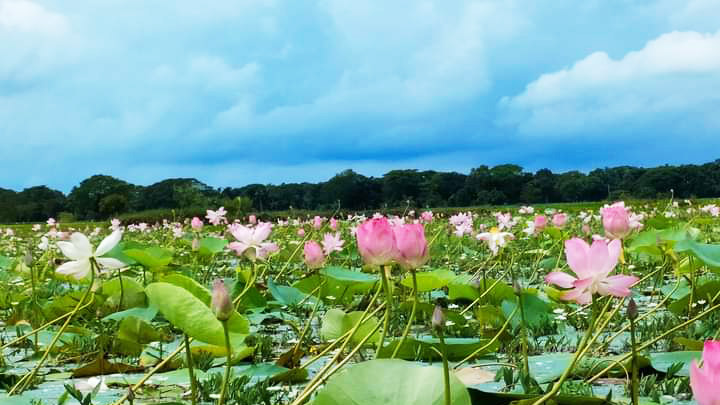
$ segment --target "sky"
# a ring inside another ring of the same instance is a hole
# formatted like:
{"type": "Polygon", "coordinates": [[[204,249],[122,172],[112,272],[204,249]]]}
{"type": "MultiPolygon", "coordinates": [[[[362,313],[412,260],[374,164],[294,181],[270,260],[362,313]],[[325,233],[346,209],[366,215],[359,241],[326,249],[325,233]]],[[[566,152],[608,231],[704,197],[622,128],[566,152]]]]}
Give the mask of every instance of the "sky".
{"type": "Polygon", "coordinates": [[[474,0],[360,0],[244,0],[199,2],[195,0],[0,0],[0,187],[18,190],[43,184],[66,192],[92,174],[108,174],[136,184],[148,185],[166,178],[193,177],[218,188],[253,183],[318,182],[349,168],[366,175],[379,176],[392,169],[411,168],[466,172],[475,166],[515,163],[530,171],[547,168],[557,171],[626,165],[648,166],[707,162],[720,158],[720,5],[720,0],[474,0]]]}

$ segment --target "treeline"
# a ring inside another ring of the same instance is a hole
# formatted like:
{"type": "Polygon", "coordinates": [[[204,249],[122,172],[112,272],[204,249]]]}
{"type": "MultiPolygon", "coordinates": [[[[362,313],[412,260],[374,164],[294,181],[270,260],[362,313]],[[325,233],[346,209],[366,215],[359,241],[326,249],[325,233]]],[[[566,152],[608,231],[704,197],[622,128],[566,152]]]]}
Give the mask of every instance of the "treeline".
{"type": "Polygon", "coordinates": [[[32,187],[19,192],[0,188],[0,222],[19,222],[40,221],[66,213],[77,219],[104,219],[125,213],[157,209],[181,209],[225,206],[232,216],[253,211],[274,211],[294,209],[313,210],[331,210],[339,207],[346,210],[366,210],[409,205],[413,207],[459,207],[490,204],[544,203],[613,200],[620,199],[669,197],[672,189],[676,198],[699,198],[720,196],[720,159],[703,165],[662,166],[653,168],[625,166],[597,169],[586,174],[578,171],[555,173],[548,169],[541,169],[534,173],[528,172],[518,165],[506,164],[492,167],[482,166],[473,169],[468,173],[408,170],[393,170],[380,177],[368,177],[350,170],[344,171],[322,183],[292,183],[276,185],[252,184],[237,188],[214,188],[194,179],[169,179],[147,186],[135,185],[110,176],[96,175],[84,180],[67,195],[44,186],[32,187]]]}

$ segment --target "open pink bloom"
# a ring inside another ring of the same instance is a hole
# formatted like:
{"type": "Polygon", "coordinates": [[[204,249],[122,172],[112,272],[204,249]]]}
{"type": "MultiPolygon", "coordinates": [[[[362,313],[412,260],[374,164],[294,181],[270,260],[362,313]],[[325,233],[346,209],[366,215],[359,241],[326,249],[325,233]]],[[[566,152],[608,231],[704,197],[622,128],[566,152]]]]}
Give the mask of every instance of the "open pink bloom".
{"type": "Polygon", "coordinates": [[[256,257],[262,259],[266,258],[268,254],[279,250],[277,244],[270,242],[265,242],[271,232],[272,225],[269,223],[259,223],[255,228],[246,227],[240,224],[235,224],[231,229],[231,233],[238,241],[228,244],[228,248],[236,252],[237,256],[244,254],[253,261],[256,257]]]}
{"type": "Polygon", "coordinates": [[[427,223],[432,222],[433,218],[433,214],[432,211],[425,211],[421,213],[421,219],[422,221],[427,223]]]}
{"type": "Polygon", "coordinates": [[[325,260],[325,256],[321,247],[317,242],[313,241],[306,241],[304,247],[304,260],[307,266],[311,269],[319,268],[323,266],[325,260]]]}
{"type": "Polygon", "coordinates": [[[324,253],[328,256],[334,251],[341,251],[344,243],[339,232],[334,233],[336,234],[325,233],[322,243],[324,253]]]}
{"type": "Polygon", "coordinates": [[[382,217],[368,220],[357,227],[356,234],[359,251],[366,264],[379,266],[387,264],[394,260],[397,256],[397,251],[395,235],[391,226],[386,218],[382,217]]]}
{"type": "Polygon", "coordinates": [[[581,305],[590,304],[593,294],[610,295],[617,297],[626,297],[630,295],[630,287],[638,281],[637,276],[619,275],[609,276],[616,266],[621,252],[621,244],[619,240],[614,240],[609,243],[598,239],[590,246],[583,240],[576,237],[565,242],[565,249],[568,265],[578,277],[576,278],[564,272],[552,272],[546,276],[545,281],[563,288],[573,288],[562,296],[562,300],[574,301],[581,305]]]}
{"type": "Polygon", "coordinates": [[[612,238],[621,239],[625,238],[631,233],[632,229],[630,226],[630,211],[625,207],[624,202],[620,201],[611,205],[607,205],[600,209],[603,225],[607,236],[612,238]]]}
{"type": "Polygon", "coordinates": [[[567,214],[563,213],[558,213],[553,216],[552,221],[553,225],[559,228],[563,228],[565,225],[567,221],[567,214]]]}
{"type": "Polygon", "coordinates": [[[212,225],[218,225],[222,223],[227,223],[227,219],[225,217],[227,212],[224,207],[220,207],[217,211],[210,210],[206,210],[206,217],[212,225]]]}
{"type": "Polygon", "coordinates": [[[406,268],[414,269],[419,267],[426,263],[429,258],[428,249],[428,245],[425,237],[424,226],[421,224],[407,224],[393,227],[398,253],[397,259],[400,265],[406,268]]]}
{"type": "Polygon", "coordinates": [[[703,356],[703,367],[699,368],[695,360],[692,360],[690,374],[690,384],[695,401],[700,405],[720,405],[720,341],[707,341],[704,343],[703,356]]]}

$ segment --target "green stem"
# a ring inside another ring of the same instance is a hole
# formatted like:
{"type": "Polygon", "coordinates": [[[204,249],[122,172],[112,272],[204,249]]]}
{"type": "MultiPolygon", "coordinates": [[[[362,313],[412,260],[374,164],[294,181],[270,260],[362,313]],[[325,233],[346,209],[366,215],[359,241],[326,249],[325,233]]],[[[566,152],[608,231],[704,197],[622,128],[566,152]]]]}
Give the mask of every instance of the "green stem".
{"type": "Polygon", "coordinates": [[[33,369],[22,377],[8,392],[8,396],[22,393],[32,382],[37,373],[47,359],[50,353],[65,330],[69,325],[73,317],[79,310],[91,292],[95,277],[95,270],[96,264],[91,260],[91,279],[88,287],[81,298],[78,302],[73,310],[67,318],[64,323],[55,335],[41,358],[33,369]]]}
{"type": "Polygon", "coordinates": [[[412,268],[411,273],[413,285],[413,292],[414,296],[413,301],[411,312],[406,326],[403,332],[403,334],[399,342],[396,346],[390,359],[394,359],[399,351],[401,346],[403,345],[408,335],[415,318],[418,301],[418,293],[416,273],[412,268]]]}
{"type": "Polygon", "coordinates": [[[599,331],[595,338],[591,338],[595,329],[595,321],[601,319],[607,308],[607,304],[603,309],[600,314],[597,314],[593,307],[591,320],[585,334],[574,355],[570,363],[558,380],[553,386],[551,390],[531,404],[534,405],[540,405],[545,403],[549,399],[555,396],[559,391],[563,383],[569,376],[575,366],[586,352],[586,350],[592,343],[600,335],[599,331]]]}
{"type": "Polygon", "coordinates": [[[190,384],[191,388],[191,399],[192,405],[195,405],[197,401],[197,392],[196,383],[194,375],[194,365],[191,351],[189,338],[187,334],[184,334],[184,339],[186,356],[186,360],[189,373],[190,384]]]}
{"type": "Polygon", "coordinates": [[[227,387],[229,383],[230,374],[231,366],[232,353],[231,348],[228,328],[227,321],[221,321],[224,331],[227,358],[226,363],[226,367],[218,405],[223,405],[225,401],[227,391],[227,387]]]}
{"type": "Polygon", "coordinates": [[[631,393],[632,405],[639,405],[639,391],[638,393],[639,383],[638,356],[636,346],[635,327],[635,323],[633,317],[630,321],[631,348],[632,348],[632,367],[631,393]]]}
{"type": "Polygon", "coordinates": [[[437,332],[440,343],[442,354],[443,368],[444,390],[444,395],[445,405],[451,405],[450,384],[449,371],[449,367],[447,357],[447,352],[443,333],[442,328],[438,328],[437,332]]]}
{"type": "Polygon", "coordinates": [[[378,344],[378,347],[376,353],[376,357],[384,346],[384,342],[388,332],[390,320],[391,312],[391,294],[389,284],[386,273],[386,268],[380,267],[381,274],[383,287],[386,297],[386,302],[384,320],[383,327],[378,344]]]}

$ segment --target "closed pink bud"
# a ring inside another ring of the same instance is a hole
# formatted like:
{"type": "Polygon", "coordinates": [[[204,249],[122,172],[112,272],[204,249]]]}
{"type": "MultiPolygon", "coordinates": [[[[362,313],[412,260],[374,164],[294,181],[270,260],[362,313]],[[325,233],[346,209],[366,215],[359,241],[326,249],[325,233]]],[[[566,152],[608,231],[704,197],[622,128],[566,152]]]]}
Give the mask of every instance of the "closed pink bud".
{"type": "Polygon", "coordinates": [[[297,235],[301,237],[304,237],[305,235],[306,234],[304,229],[303,228],[299,228],[297,232],[297,235]]]}
{"type": "Polygon", "coordinates": [[[322,226],[323,220],[324,219],[319,216],[315,216],[313,222],[313,227],[316,229],[320,229],[322,226]]]}
{"type": "Polygon", "coordinates": [[[330,221],[330,226],[331,230],[336,231],[338,226],[337,220],[335,218],[331,218],[330,221]]]}
{"type": "Polygon", "coordinates": [[[421,220],[424,222],[428,223],[432,221],[433,219],[433,213],[430,211],[425,211],[421,213],[421,220]]]}
{"type": "Polygon", "coordinates": [[[428,246],[425,236],[424,227],[422,224],[406,224],[393,227],[396,243],[398,255],[397,260],[401,266],[405,268],[414,269],[419,267],[426,263],[429,259],[428,246]]]}
{"type": "Polygon", "coordinates": [[[588,224],[584,224],[582,227],[582,231],[587,235],[589,235],[591,233],[591,229],[589,225],[588,224]]]}
{"type": "Polygon", "coordinates": [[[624,202],[620,201],[608,206],[603,207],[600,211],[601,212],[603,225],[607,236],[612,238],[621,239],[629,235],[632,230],[630,226],[630,212],[624,207],[624,202]]]}
{"type": "Polygon", "coordinates": [[[257,222],[257,217],[254,215],[250,215],[248,218],[250,224],[256,224],[257,222]]]}
{"type": "Polygon", "coordinates": [[[213,283],[213,287],[211,303],[211,308],[216,316],[217,319],[221,321],[227,321],[232,314],[234,308],[227,289],[224,283],[221,279],[216,279],[213,283]]]}
{"type": "Polygon", "coordinates": [[[553,224],[554,225],[559,228],[563,228],[565,225],[567,221],[567,214],[563,213],[558,213],[553,216],[552,220],[553,224]]]}
{"type": "Polygon", "coordinates": [[[200,218],[196,217],[193,217],[191,222],[191,226],[194,231],[200,231],[203,227],[203,222],[200,218]]]}
{"type": "Polygon", "coordinates": [[[307,241],[304,246],[304,259],[307,266],[311,269],[319,268],[323,266],[325,259],[322,247],[318,243],[314,241],[307,241]]]}
{"type": "Polygon", "coordinates": [[[543,215],[539,215],[535,216],[534,221],[535,230],[539,232],[543,230],[547,225],[548,221],[547,219],[548,218],[543,215]]]}
{"type": "Polygon", "coordinates": [[[396,242],[393,230],[386,218],[374,218],[366,221],[357,227],[356,234],[358,245],[358,249],[366,264],[373,265],[384,265],[393,261],[397,256],[396,242]]]}

